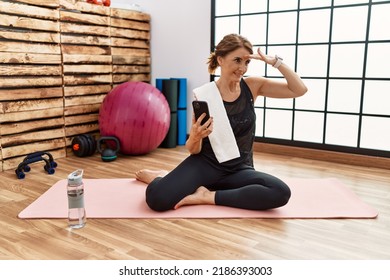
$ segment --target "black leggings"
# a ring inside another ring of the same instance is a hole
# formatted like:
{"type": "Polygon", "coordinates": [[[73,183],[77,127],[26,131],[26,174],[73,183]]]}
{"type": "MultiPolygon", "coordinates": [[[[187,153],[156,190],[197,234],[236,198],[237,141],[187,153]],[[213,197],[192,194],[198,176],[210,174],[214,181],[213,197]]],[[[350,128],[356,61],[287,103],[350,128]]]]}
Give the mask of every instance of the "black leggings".
{"type": "Polygon", "coordinates": [[[281,207],[287,203],[291,195],[290,189],[284,182],[277,178],[268,174],[260,172],[249,166],[245,165],[237,169],[233,172],[228,172],[215,168],[202,157],[198,155],[192,155],[187,158],[168,174],[163,177],[158,177],[147,186],[146,193],[146,201],[150,208],[156,211],[164,211],[173,209],[176,204],[185,197],[195,192],[200,186],[204,186],[210,190],[215,190],[215,204],[239,208],[255,210],[263,210],[281,207]]]}

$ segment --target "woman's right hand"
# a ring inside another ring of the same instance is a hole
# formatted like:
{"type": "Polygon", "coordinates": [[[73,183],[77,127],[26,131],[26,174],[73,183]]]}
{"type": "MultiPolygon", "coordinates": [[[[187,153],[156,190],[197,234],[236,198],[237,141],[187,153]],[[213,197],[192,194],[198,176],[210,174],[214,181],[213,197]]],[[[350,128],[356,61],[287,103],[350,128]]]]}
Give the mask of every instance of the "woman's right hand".
{"type": "Polygon", "coordinates": [[[211,133],[213,129],[213,119],[211,116],[202,126],[202,122],[206,116],[206,113],[204,113],[196,120],[195,121],[195,117],[193,114],[192,121],[192,125],[190,134],[192,133],[195,139],[197,139],[201,140],[211,134],[211,133]]]}
{"type": "Polygon", "coordinates": [[[202,120],[206,117],[206,113],[203,113],[196,121],[193,113],[192,118],[192,124],[189,137],[186,143],[187,148],[191,154],[196,154],[200,152],[202,147],[202,139],[207,137],[212,133],[213,129],[213,119],[211,116],[202,126],[202,120]]]}

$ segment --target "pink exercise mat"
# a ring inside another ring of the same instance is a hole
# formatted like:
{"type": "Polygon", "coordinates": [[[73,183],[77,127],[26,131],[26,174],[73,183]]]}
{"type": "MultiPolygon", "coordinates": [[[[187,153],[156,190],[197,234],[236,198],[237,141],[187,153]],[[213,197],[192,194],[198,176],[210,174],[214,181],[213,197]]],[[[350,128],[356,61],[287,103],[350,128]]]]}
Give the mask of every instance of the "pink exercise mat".
{"type": "MultiPolygon", "coordinates": [[[[156,212],[148,208],[145,202],[145,191],[146,185],[134,179],[84,179],[85,187],[85,201],[87,218],[374,218],[378,215],[377,211],[365,203],[350,189],[340,181],[332,178],[320,179],[311,179],[289,178],[283,180],[291,187],[292,195],[288,204],[280,208],[266,211],[252,211],[221,206],[203,205],[185,206],[176,210],[164,212],[156,212]]],[[[67,210],[66,180],[60,180],[25,209],[19,213],[18,217],[23,219],[36,218],[67,218],[67,210]]]]}

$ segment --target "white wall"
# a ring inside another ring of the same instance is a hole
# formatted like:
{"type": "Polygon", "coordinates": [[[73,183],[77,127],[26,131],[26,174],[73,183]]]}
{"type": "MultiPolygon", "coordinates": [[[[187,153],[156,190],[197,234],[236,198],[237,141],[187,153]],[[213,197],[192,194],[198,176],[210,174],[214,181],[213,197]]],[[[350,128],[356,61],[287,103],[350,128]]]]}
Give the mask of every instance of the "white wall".
{"type": "MultiPolygon", "coordinates": [[[[191,108],[190,103],[192,100],[192,89],[193,89],[209,81],[209,77],[206,62],[210,52],[210,25],[211,3],[209,0],[121,0],[121,2],[139,5],[144,12],[150,14],[151,18],[151,52],[152,84],[155,85],[155,78],[187,78],[188,88],[187,108],[191,108]]],[[[191,110],[189,110],[187,131],[189,129],[191,120],[191,110]]]]}

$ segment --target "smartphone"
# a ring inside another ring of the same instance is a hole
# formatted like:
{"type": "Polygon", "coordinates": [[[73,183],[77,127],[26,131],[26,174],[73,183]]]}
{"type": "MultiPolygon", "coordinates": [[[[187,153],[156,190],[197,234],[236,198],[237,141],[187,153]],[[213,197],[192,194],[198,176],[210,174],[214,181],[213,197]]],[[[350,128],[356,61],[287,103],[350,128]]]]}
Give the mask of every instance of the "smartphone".
{"type": "Polygon", "coordinates": [[[203,101],[196,101],[196,100],[192,102],[192,104],[196,120],[204,113],[206,113],[206,115],[204,119],[202,120],[201,125],[203,125],[210,117],[208,106],[207,102],[203,101]]]}

